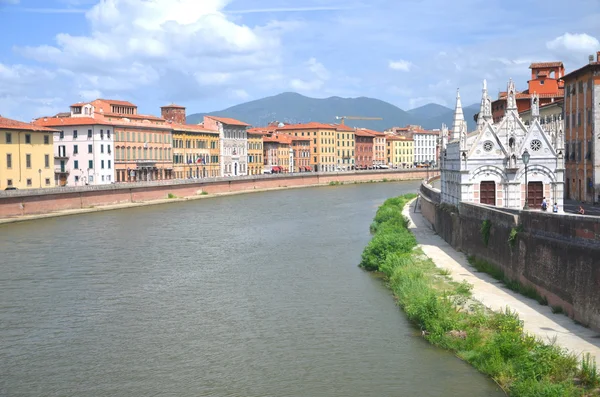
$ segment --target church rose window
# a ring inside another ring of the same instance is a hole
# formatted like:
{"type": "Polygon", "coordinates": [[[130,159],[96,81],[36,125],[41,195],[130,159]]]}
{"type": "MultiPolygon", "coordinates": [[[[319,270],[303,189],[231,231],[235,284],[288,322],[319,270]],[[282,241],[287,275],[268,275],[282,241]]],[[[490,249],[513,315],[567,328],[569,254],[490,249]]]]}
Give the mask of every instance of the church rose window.
{"type": "Polygon", "coordinates": [[[538,151],[540,150],[542,146],[542,142],[540,140],[536,139],[535,139],[531,141],[530,146],[531,150],[534,151],[538,151]]]}
{"type": "Polygon", "coordinates": [[[485,143],[484,141],[483,147],[485,151],[490,152],[493,148],[493,143],[490,141],[486,141],[485,143]]]}

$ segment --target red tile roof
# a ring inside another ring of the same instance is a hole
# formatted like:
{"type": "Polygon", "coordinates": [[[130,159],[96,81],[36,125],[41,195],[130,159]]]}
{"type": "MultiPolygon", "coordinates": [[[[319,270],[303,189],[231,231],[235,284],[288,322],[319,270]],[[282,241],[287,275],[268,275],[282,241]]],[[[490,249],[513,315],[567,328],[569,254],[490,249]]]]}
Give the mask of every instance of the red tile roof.
{"type": "Polygon", "coordinates": [[[87,104],[89,104],[89,102],[80,102],[70,105],[70,107],[79,107],[83,106],[87,104]]]}
{"type": "Polygon", "coordinates": [[[332,124],[336,129],[338,131],[354,132],[354,127],[349,126],[341,124],[332,124]]]}
{"type": "Polygon", "coordinates": [[[137,107],[136,105],[128,101],[115,100],[107,99],[97,99],[94,101],[101,101],[112,105],[116,105],[132,107],[137,107]]]}
{"type": "Polygon", "coordinates": [[[150,115],[134,114],[129,114],[113,113],[107,112],[102,114],[106,117],[116,117],[120,118],[137,119],[141,119],[157,121],[166,121],[166,120],[160,117],[150,115]]]}
{"type": "Polygon", "coordinates": [[[559,61],[554,61],[556,62],[542,62],[532,63],[529,68],[531,69],[538,68],[545,68],[560,67],[564,67],[563,63],[559,61]]]}
{"type": "Polygon", "coordinates": [[[185,124],[173,123],[169,123],[169,124],[173,129],[175,131],[182,131],[201,132],[218,134],[218,131],[205,128],[203,125],[193,124],[185,124]]]}
{"type": "Polygon", "coordinates": [[[249,126],[249,124],[243,122],[232,118],[223,117],[211,116],[204,116],[209,118],[220,122],[224,124],[230,125],[243,126],[249,126]]]}
{"type": "Polygon", "coordinates": [[[276,128],[279,130],[297,130],[318,129],[323,129],[332,130],[336,128],[333,125],[329,124],[322,123],[316,122],[308,122],[310,123],[295,124],[291,124],[276,128]]]}
{"type": "Polygon", "coordinates": [[[262,127],[257,127],[248,129],[247,132],[248,134],[263,135],[269,134],[275,132],[277,128],[278,127],[274,126],[268,125],[270,126],[262,127]]]}
{"type": "Polygon", "coordinates": [[[166,106],[162,106],[161,109],[166,108],[173,108],[186,109],[184,108],[186,107],[182,106],[173,103],[171,104],[166,106]]]}
{"type": "MultiPolygon", "coordinates": [[[[560,89],[555,93],[536,94],[540,97],[538,98],[563,98],[564,96],[564,89],[560,89]]],[[[524,91],[522,92],[517,92],[516,95],[516,99],[527,99],[531,98],[532,94],[531,95],[528,91],[524,91]]],[[[499,94],[499,98],[493,102],[506,100],[507,96],[507,92],[500,92],[499,94]]]]}
{"type": "Polygon", "coordinates": [[[354,131],[356,136],[369,137],[375,138],[374,137],[375,135],[371,133],[366,130],[362,129],[357,129],[354,131]]]}
{"type": "Polygon", "coordinates": [[[51,118],[38,118],[33,122],[37,125],[50,127],[69,126],[96,125],[112,125],[112,123],[105,121],[101,119],[97,119],[89,117],[53,117],[51,118]]]}
{"type": "Polygon", "coordinates": [[[591,70],[596,70],[596,71],[600,70],[600,57],[598,57],[599,60],[597,61],[590,62],[580,68],[568,73],[562,77],[562,80],[565,81],[569,78],[575,77],[579,75],[580,73],[585,72],[590,68],[594,68],[591,70]]]}
{"type": "Polygon", "coordinates": [[[57,130],[30,123],[27,123],[7,118],[1,117],[0,115],[0,129],[20,130],[25,131],[53,132],[57,130]]]}
{"type": "Polygon", "coordinates": [[[285,144],[291,144],[292,140],[292,137],[286,134],[271,134],[273,135],[268,135],[263,137],[263,141],[266,142],[275,142],[285,144]]]}

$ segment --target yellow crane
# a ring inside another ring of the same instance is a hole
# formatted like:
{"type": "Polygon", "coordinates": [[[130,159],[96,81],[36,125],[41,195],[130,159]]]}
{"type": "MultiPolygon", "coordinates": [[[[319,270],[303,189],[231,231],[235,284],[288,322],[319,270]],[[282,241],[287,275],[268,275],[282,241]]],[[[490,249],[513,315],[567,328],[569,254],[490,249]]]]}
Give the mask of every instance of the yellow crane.
{"type": "Polygon", "coordinates": [[[336,116],[337,121],[338,120],[341,120],[340,125],[345,125],[344,122],[345,119],[352,120],[383,120],[382,118],[378,117],[370,117],[350,116],[336,116]]]}

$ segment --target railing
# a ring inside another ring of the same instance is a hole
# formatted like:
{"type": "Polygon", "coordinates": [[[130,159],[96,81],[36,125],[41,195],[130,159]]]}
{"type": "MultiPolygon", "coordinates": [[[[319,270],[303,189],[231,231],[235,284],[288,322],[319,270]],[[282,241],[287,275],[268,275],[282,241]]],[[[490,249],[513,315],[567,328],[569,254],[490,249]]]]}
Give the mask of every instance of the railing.
{"type": "Polygon", "coordinates": [[[70,174],[70,171],[68,169],[64,168],[55,168],[54,172],[57,174],[70,174]]]}

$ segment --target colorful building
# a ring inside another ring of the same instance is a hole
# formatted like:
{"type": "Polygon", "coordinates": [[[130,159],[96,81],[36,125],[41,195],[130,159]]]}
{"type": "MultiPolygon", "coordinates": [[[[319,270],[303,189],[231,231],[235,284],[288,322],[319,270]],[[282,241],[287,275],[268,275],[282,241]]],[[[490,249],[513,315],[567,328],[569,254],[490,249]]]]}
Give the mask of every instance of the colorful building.
{"type": "Polygon", "coordinates": [[[54,163],[53,134],[56,130],[37,125],[0,117],[0,190],[11,189],[26,189],[50,187],[54,186],[54,163]]]}
{"type": "Polygon", "coordinates": [[[173,139],[173,166],[174,178],[181,179],[188,179],[213,178],[219,176],[220,170],[219,160],[218,156],[211,155],[211,149],[218,149],[218,132],[204,128],[202,125],[196,125],[171,123],[173,139]]]}
{"type": "Polygon", "coordinates": [[[60,130],[54,133],[54,184],[58,186],[72,186],[109,184],[115,182],[115,153],[113,125],[98,118],[93,118],[88,115],[84,117],[72,117],[68,113],[63,117],[46,117],[35,120],[35,124],[60,130]]]}
{"type": "MultiPolygon", "coordinates": [[[[562,62],[540,62],[532,63],[529,67],[531,70],[531,78],[528,82],[528,89],[516,93],[516,105],[519,113],[523,112],[530,109],[531,98],[534,93],[538,96],[540,102],[540,106],[560,100],[564,97],[564,84],[563,80],[565,73],[565,69],[562,62]]],[[[498,99],[490,103],[494,123],[499,123],[507,111],[507,91],[499,93],[498,99]]],[[[476,113],[475,120],[479,117],[476,113]]]]}
{"type": "Polygon", "coordinates": [[[231,118],[211,116],[204,116],[204,127],[208,129],[218,131],[219,135],[219,141],[221,176],[241,176],[248,175],[248,140],[247,129],[249,125],[243,122],[231,118]]]}
{"type": "Polygon", "coordinates": [[[310,138],[306,137],[297,137],[293,136],[295,137],[291,137],[292,145],[292,149],[293,165],[291,168],[295,172],[308,172],[312,171],[310,164],[310,138]]]}
{"type": "Polygon", "coordinates": [[[386,155],[387,165],[394,168],[404,168],[412,166],[412,164],[414,157],[413,146],[413,141],[410,137],[402,136],[388,135],[386,139],[386,155]]]}
{"type": "Polygon", "coordinates": [[[266,133],[262,130],[258,128],[252,128],[247,130],[248,143],[248,147],[247,151],[248,155],[248,175],[259,175],[263,174],[264,165],[263,162],[263,137],[266,133]]]}
{"type": "Polygon", "coordinates": [[[600,140],[598,136],[598,130],[600,126],[600,50],[594,59],[591,55],[587,64],[563,77],[565,86],[564,105],[564,126],[566,174],[565,179],[565,198],[592,203],[600,203],[600,140]]]}
{"type": "Polygon", "coordinates": [[[355,169],[355,141],[354,128],[343,124],[337,124],[335,127],[337,132],[336,137],[336,170],[341,171],[346,171],[355,169]]]}
{"type": "Polygon", "coordinates": [[[294,168],[294,161],[292,149],[292,137],[286,134],[275,133],[263,136],[265,167],[265,172],[270,173],[284,173],[293,172],[294,168]]]}
{"type": "Polygon", "coordinates": [[[355,129],[355,165],[356,169],[360,170],[364,170],[373,168],[374,164],[374,142],[375,136],[364,129],[355,129]]]}
{"type": "Polygon", "coordinates": [[[310,150],[311,154],[310,161],[310,165],[313,171],[320,172],[335,172],[337,159],[336,147],[336,138],[337,132],[335,126],[329,124],[314,122],[308,122],[310,123],[298,124],[282,125],[277,128],[277,132],[282,132],[297,137],[306,137],[310,138],[310,150]]]}
{"type": "Polygon", "coordinates": [[[366,131],[374,136],[373,145],[373,166],[376,167],[386,164],[386,158],[387,160],[386,151],[387,146],[386,141],[387,136],[385,133],[369,130],[366,131]]]}

